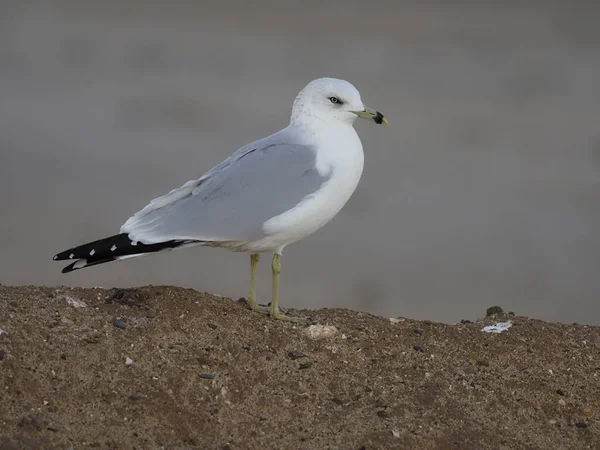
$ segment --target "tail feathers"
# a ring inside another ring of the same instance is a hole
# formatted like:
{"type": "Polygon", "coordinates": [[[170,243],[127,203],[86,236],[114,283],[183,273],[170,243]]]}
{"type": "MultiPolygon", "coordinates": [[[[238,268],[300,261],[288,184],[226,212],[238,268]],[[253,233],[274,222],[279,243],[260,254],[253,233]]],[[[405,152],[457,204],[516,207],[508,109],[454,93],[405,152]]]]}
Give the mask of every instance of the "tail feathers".
{"type": "Polygon", "coordinates": [[[131,240],[125,232],[117,235],[112,236],[85,244],[66,250],[55,255],[53,259],[57,261],[62,260],[77,260],[72,263],[63,269],[61,273],[67,273],[79,269],[109,262],[129,256],[131,257],[143,254],[173,249],[185,245],[189,245],[195,241],[189,241],[173,240],[151,244],[145,244],[131,240]]]}

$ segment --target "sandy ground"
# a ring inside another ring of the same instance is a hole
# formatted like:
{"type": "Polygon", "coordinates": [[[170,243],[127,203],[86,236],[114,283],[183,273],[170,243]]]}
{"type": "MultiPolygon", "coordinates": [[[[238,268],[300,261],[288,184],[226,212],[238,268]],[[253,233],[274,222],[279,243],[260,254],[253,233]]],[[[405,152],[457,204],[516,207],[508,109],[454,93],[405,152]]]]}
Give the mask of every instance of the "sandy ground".
{"type": "Polygon", "coordinates": [[[311,334],[315,327],[275,322],[249,311],[243,302],[173,287],[146,287],[128,290],[0,286],[0,448],[5,449],[72,448],[327,449],[600,449],[600,327],[557,324],[501,313],[473,323],[445,324],[379,317],[343,309],[301,310],[315,324],[335,327],[332,335],[311,334]],[[484,323],[510,320],[514,325],[500,335],[481,332],[484,323]]]}

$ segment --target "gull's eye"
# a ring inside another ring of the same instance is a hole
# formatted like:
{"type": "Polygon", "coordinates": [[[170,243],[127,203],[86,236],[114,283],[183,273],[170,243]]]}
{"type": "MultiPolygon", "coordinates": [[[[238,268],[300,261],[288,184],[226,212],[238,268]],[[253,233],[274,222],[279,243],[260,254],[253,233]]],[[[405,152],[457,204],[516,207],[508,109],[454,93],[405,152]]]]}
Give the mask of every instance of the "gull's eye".
{"type": "Polygon", "coordinates": [[[342,103],[339,98],[338,98],[334,96],[333,96],[329,98],[330,102],[334,104],[340,104],[342,103]]]}

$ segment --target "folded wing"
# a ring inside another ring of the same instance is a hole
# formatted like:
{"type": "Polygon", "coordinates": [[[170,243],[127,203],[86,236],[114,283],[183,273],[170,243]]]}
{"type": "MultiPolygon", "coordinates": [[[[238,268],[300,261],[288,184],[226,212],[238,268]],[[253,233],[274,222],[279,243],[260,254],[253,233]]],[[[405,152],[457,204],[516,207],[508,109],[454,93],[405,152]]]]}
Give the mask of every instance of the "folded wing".
{"type": "Polygon", "coordinates": [[[147,206],[128,220],[121,228],[121,233],[128,233],[130,239],[147,244],[172,240],[231,241],[250,241],[264,236],[263,225],[266,221],[294,207],[307,196],[316,193],[329,176],[320,174],[315,165],[316,151],[314,147],[274,141],[267,139],[239,150],[228,159],[205,174],[202,178],[185,183],[182,187],[154,200],[147,206]]]}

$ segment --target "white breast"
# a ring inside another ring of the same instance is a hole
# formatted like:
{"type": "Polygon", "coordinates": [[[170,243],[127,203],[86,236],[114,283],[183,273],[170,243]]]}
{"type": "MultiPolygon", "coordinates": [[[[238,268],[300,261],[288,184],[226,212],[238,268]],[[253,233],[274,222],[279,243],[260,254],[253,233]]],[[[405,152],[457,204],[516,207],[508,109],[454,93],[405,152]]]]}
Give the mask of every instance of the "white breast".
{"type": "Polygon", "coordinates": [[[259,251],[282,250],[285,246],[309,235],[330,221],[344,206],[358,185],[363,170],[364,156],[361,142],[353,127],[349,126],[344,126],[337,129],[328,128],[327,132],[315,137],[318,141],[317,168],[321,174],[332,174],[319,190],[302,200],[296,207],[269,220],[264,224],[263,228],[267,236],[259,240],[248,243],[244,246],[249,251],[259,251]]]}

